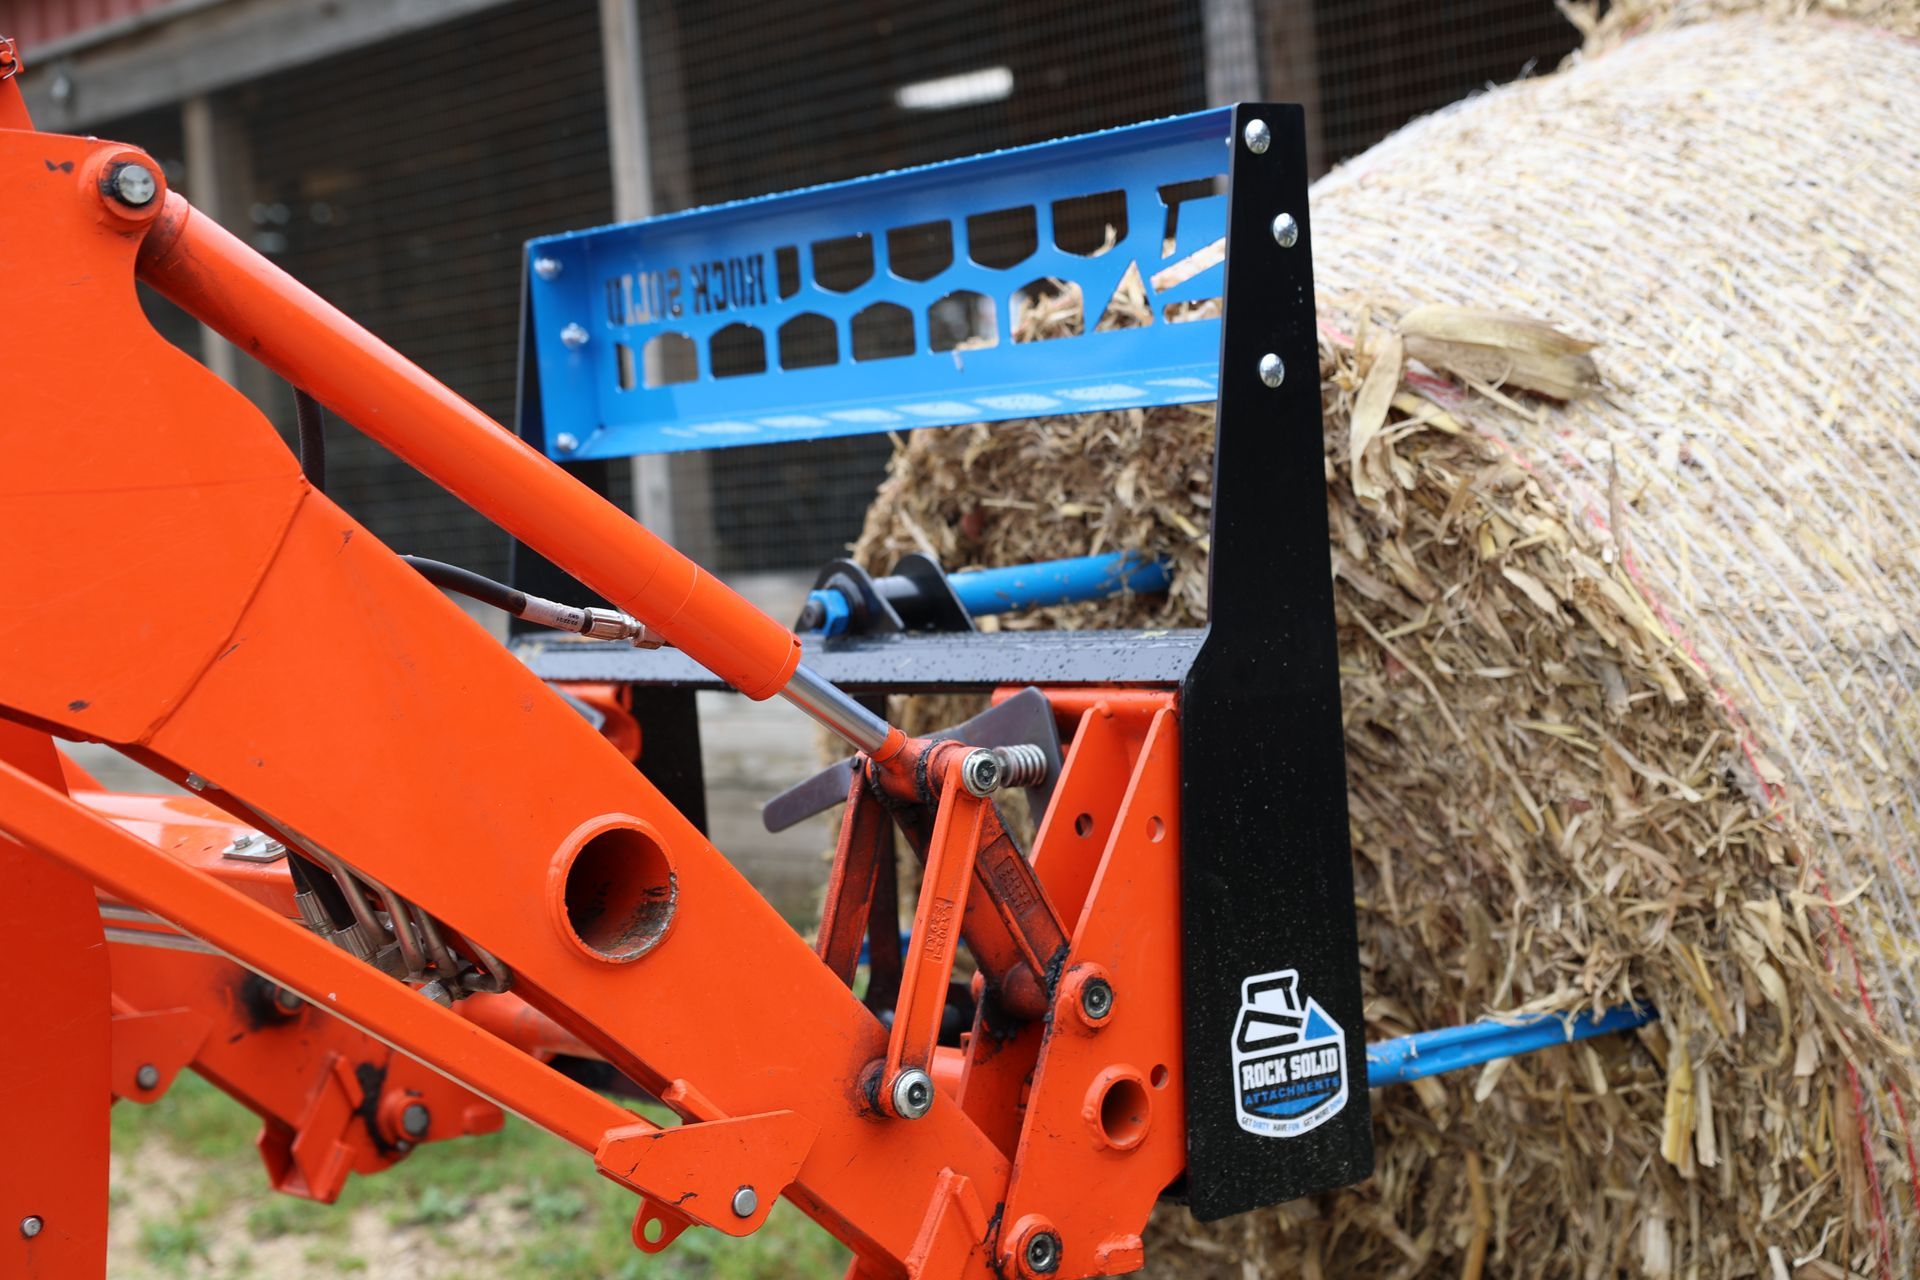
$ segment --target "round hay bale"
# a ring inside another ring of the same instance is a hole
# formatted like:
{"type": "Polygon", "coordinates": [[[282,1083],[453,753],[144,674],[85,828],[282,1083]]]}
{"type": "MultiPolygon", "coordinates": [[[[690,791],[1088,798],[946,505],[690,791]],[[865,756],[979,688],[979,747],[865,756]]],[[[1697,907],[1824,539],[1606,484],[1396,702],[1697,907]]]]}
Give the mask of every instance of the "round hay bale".
{"type": "MultiPolygon", "coordinates": [[[[1418,122],[1316,184],[1312,198],[1332,538],[1357,893],[1370,1039],[1512,1011],[1566,1011],[1648,999],[1664,1014],[1657,1026],[1376,1095],[1378,1172],[1347,1191],[1203,1228],[1175,1209],[1157,1219],[1152,1271],[1165,1275],[1888,1276],[1916,1275],[1914,1021],[1920,1018],[1920,871],[1920,258],[1920,46],[1861,26],[1738,19],[1665,28],[1418,122]]],[[[1173,593],[1053,611],[1006,625],[1194,625],[1204,607],[1210,406],[918,433],[899,450],[857,550],[875,569],[918,547],[955,568],[1132,547],[1173,556],[1173,593]]]]}
{"type": "Polygon", "coordinates": [[[1861,23],[1909,38],[1920,37],[1920,4],[1913,0],[1604,0],[1562,0],[1561,10],[1583,34],[1586,53],[1604,52],[1622,40],[1671,26],[1709,21],[1756,12],[1779,20],[1838,19],[1861,23]]]}

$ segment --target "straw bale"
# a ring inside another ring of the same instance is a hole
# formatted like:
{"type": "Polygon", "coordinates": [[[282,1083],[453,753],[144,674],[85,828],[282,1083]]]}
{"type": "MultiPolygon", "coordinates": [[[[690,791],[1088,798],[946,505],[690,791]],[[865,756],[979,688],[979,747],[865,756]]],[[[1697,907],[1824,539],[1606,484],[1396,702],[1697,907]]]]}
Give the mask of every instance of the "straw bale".
{"type": "Polygon", "coordinates": [[[1920,37],[1920,0],[1606,0],[1560,0],[1560,8],[1583,34],[1585,54],[1603,53],[1625,39],[1670,27],[1755,13],[1779,20],[1829,19],[1856,22],[1909,38],[1920,37]]]}
{"type": "MultiPolygon", "coordinates": [[[[1312,197],[1328,483],[1357,895],[1370,1039],[1513,1011],[1568,1011],[1648,999],[1664,1012],[1656,1027],[1375,1094],[1379,1168],[1362,1186],[1203,1228],[1177,1208],[1156,1219],[1152,1272],[1179,1276],[1908,1276],[1916,1274],[1913,1051],[1920,888],[1920,437],[1920,270],[1920,47],[1847,23],[1780,24],[1749,17],[1667,28],[1420,121],[1316,184],[1312,197]]],[[[856,552],[875,569],[916,547],[957,568],[1129,547],[1170,555],[1178,566],[1170,595],[1049,610],[1004,626],[1191,626],[1203,617],[1212,412],[1208,405],[918,433],[902,441],[856,552]]],[[[1070,294],[1022,318],[1023,338],[1069,326],[1070,294]]],[[[1155,322],[1137,294],[1112,322],[1155,322]]],[[[920,724],[954,718],[951,705],[909,708],[920,724]]]]}

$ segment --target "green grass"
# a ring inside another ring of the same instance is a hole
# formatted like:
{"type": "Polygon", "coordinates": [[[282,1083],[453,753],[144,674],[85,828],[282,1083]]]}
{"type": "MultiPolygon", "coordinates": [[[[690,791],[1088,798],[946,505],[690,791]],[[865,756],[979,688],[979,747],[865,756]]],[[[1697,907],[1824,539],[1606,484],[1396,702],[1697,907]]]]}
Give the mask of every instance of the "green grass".
{"type": "Polygon", "coordinates": [[[270,1240],[289,1235],[303,1236],[323,1233],[340,1212],[337,1208],[290,1196],[269,1194],[248,1208],[246,1219],[247,1232],[256,1240],[270,1240]]]}
{"type": "MultiPolygon", "coordinates": [[[[192,1158],[201,1172],[184,1206],[165,1220],[150,1219],[137,1223],[139,1251],[157,1270],[184,1275],[204,1274],[216,1214],[241,1203],[245,1234],[252,1243],[293,1239],[312,1264],[349,1275],[369,1265],[350,1245],[349,1220],[357,1210],[374,1209],[399,1239],[425,1239],[452,1251],[454,1228],[486,1203],[512,1211],[519,1225],[472,1259],[476,1273],[528,1280],[565,1276],[676,1280],[809,1280],[842,1275],[847,1251],[792,1206],[781,1202],[758,1233],[739,1240],[694,1227],[660,1255],[645,1256],[632,1245],[629,1233],[638,1198],[597,1174],[589,1156],[512,1116],[497,1134],[427,1144],[379,1175],[351,1177],[337,1205],[321,1205],[271,1192],[252,1144],[260,1122],[209,1083],[184,1072],[165,1098],[150,1107],[121,1103],[112,1110],[115,1151],[129,1155],[151,1141],[192,1158]]],[[[656,1122],[671,1122],[663,1108],[639,1108],[656,1122]]],[[[247,1274],[236,1257],[226,1274],[247,1274]]]]}
{"type": "Polygon", "coordinates": [[[139,1251],[150,1261],[164,1269],[185,1275],[189,1264],[207,1256],[210,1236],[204,1221],[182,1217],[178,1218],[143,1220],[139,1227],[139,1251]]]}

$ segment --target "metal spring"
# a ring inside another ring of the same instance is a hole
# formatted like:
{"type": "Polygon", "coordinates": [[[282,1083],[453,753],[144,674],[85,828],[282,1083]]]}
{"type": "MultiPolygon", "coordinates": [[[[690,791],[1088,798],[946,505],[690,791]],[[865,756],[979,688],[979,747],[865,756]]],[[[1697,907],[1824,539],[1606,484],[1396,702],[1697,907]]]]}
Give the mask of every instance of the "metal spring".
{"type": "Polygon", "coordinates": [[[1046,754],[1040,747],[1028,743],[994,748],[993,753],[1000,764],[1002,773],[1000,785],[1004,787],[1029,787],[1043,783],[1049,774],[1049,764],[1046,754]]]}

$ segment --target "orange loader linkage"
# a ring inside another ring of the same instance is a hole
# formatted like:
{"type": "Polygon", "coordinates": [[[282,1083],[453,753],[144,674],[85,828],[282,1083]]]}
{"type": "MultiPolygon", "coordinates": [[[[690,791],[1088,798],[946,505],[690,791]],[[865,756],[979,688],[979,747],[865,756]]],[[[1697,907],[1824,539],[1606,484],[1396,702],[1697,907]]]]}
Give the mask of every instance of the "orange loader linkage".
{"type": "MultiPolygon", "coordinates": [[[[1183,902],[1201,871],[1183,812],[1186,694],[1180,686],[1038,682],[1065,745],[1049,805],[1024,853],[993,799],[1031,763],[966,742],[911,738],[802,664],[802,640],[167,190],[160,167],[135,147],[33,131],[0,40],[0,892],[0,959],[11,976],[0,1066],[0,1274],[98,1276],[105,1265],[108,1097],[151,1103],[189,1066],[262,1116],[260,1148],[274,1188],[324,1201],[426,1142],[491,1131],[509,1110],[565,1139],[637,1196],[634,1245],[658,1252],[690,1225],[748,1235],[783,1195],[853,1251],[849,1277],[1084,1277],[1135,1271],[1155,1201],[1201,1179],[1189,1097],[1227,1097],[1238,979],[1215,1006],[1193,1006],[1183,902]],[[571,690],[606,713],[599,728],[320,490],[253,404],[154,333],[136,302],[135,280],[150,285],[744,695],[789,699],[858,751],[817,944],[796,933],[633,761],[648,731],[608,688],[571,690]],[[56,739],[107,743],[187,789],[170,799],[108,794],[56,749],[56,739]],[[679,1114],[663,1129],[555,1069],[554,1057],[598,1059],[679,1114]],[[925,865],[910,932],[898,939],[891,898],[896,831],[925,865]],[[864,940],[904,951],[885,997],[852,990],[864,940]],[[941,1034],[961,942],[975,962],[970,1030],[941,1034]],[[1199,1052],[1189,1014],[1225,1019],[1199,1052]]],[[[1335,1112],[1361,1146],[1307,1161],[1320,1186],[1365,1176],[1366,1099],[1356,987],[1351,1009],[1321,994],[1346,1037],[1317,1061],[1341,1074],[1335,1112]]],[[[1216,1141],[1285,1144],[1231,1118],[1216,1141]]],[[[1313,890],[1337,905],[1352,895],[1336,875],[1313,890]]],[[[1208,1179],[1235,1177],[1225,1155],[1206,1159],[1208,1179]]],[[[1329,952],[1352,946],[1334,910],[1329,952]]],[[[1232,778],[1231,751],[1208,774],[1232,778]]]]}

